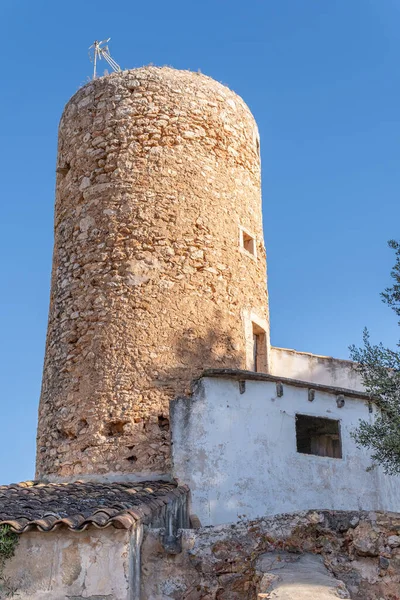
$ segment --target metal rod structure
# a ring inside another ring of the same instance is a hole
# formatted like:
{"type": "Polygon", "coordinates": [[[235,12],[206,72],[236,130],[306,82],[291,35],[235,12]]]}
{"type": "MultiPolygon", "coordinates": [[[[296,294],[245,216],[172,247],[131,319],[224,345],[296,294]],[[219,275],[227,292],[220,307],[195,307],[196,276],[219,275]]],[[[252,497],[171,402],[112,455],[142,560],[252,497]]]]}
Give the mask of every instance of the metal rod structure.
{"type": "Polygon", "coordinates": [[[107,52],[103,51],[102,54],[103,57],[110,65],[115,71],[120,71],[121,69],[117,63],[112,58],[107,52]]]}
{"type": "Polygon", "coordinates": [[[93,44],[89,47],[89,51],[92,47],[94,56],[93,58],[94,66],[93,75],[93,79],[96,79],[97,75],[97,59],[101,60],[103,57],[115,72],[121,71],[121,68],[111,56],[107,45],[111,38],[107,39],[99,42],[100,41],[95,40],[93,44]],[[106,45],[102,47],[103,44],[107,44],[106,45]]]}
{"type": "Polygon", "coordinates": [[[94,66],[93,79],[97,78],[96,77],[96,73],[97,59],[97,50],[95,47],[94,56],[94,66]]]}

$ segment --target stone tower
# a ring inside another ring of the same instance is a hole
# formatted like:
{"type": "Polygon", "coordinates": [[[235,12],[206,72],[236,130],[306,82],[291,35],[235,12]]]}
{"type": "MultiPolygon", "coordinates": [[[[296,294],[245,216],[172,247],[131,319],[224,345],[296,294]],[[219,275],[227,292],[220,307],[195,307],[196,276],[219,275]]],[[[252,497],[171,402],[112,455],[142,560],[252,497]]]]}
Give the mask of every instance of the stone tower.
{"type": "Polygon", "coordinates": [[[207,367],[267,370],[269,341],[266,259],[262,229],[259,142],[256,122],[241,98],[219,83],[201,74],[167,68],[146,67],[114,74],[95,80],[79,90],[66,106],[59,129],[55,218],[55,236],[49,320],[38,429],[37,476],[46,478],[112,474],[167,474],[169,466],[169,399],[190,391],[190,382],[207,367]]]}

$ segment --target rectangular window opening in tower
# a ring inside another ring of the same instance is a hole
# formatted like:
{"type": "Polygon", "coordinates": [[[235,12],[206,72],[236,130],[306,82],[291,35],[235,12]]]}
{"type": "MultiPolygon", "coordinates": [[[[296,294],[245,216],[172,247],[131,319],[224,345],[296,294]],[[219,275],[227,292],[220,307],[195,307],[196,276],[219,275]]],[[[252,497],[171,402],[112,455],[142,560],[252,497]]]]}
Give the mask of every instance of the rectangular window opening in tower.
{"type": "Polygon", "coordinates": [[[267,372],[267,343],[266,332],[260,326],[253,322],[252,323],[253,347],[253,370],[257,372],[267,372]]]}
{"type": "Polygon", "coordinates": [[[257,254],[256,249],[256,240],[255,236],[251,234],[246,230],[240,227],[239,232],[239,238],[240,250],[244,251],[255,258],[257,254]]]}
{"type": "Polygon", "coordinates": [[[300,414],[296,414],[296,438],[297,452],[305,454],[342,459],[342,448],[340,430],[340,423],[338,420],[323,418],[300,414]]]}

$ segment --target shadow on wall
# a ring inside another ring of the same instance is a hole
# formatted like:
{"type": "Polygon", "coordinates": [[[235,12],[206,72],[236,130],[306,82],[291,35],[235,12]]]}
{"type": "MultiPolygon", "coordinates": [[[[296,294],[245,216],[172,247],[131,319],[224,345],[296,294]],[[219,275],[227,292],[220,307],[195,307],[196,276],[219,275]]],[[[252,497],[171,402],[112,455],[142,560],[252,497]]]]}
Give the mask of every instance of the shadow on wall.
{"type": "MultiPolygon", "coordinates": [[[[217,330],[209,328],[204,334],[199,335],[195,328],[187,328],[182,335],[171,347],[171,367],[160,369],[158,377],[154,381],[156,386],[171,390],[173,394],[189,393],[191,382],[195,379],[207,368],[221,368],[244,369],[246,362],[245,351],[238,335],[234,336],[227,330],[220,326],[217,330]]],[[[216,319],[217,322],[222,320],[216,319]]]]}

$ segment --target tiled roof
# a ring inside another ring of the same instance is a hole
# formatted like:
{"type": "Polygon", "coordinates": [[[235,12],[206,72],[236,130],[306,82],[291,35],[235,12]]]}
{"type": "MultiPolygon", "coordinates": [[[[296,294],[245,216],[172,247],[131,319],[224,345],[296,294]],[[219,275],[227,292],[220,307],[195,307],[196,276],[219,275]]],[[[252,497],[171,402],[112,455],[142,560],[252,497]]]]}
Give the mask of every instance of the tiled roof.
{"type": "Polygon", "coordinates": [[[164,507],[189,493],[187,486],[179,486],[174,483],[159,481],[126,483],[96,483],[90,482],[58,483],[45,483],[29,481],[0,487],[0,525],[8,524],[13,532],[21,533],[33,529],[44,531],[51,531],[63,525],[72,530],[80,531],[85,529],[90,525],[100,528],[111,526],[122,529],[128,529],[138,521],[147,522],[164,507]]]}

